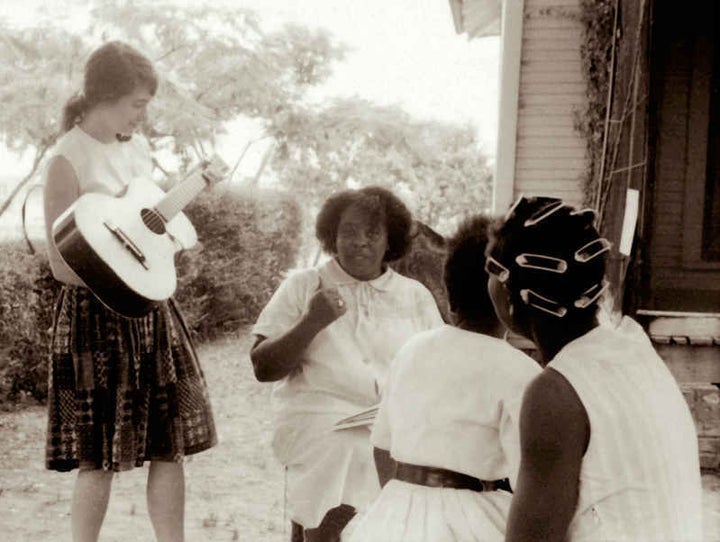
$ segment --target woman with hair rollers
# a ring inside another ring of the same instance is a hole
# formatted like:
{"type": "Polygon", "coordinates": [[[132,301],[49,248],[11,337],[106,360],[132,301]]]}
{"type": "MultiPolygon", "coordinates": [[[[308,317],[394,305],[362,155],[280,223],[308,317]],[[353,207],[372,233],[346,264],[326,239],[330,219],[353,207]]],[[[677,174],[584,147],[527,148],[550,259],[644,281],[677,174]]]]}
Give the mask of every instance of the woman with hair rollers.
{"type": "Polygon", "coordinates": [[[597,322],[598,301],[606,287],[604,258],[611,246],[594,228],[594,211],[576,209],[555,198],[519,198],[493,236],[487,252],[488,287],[498,316],[509,328],[536,343],[546,369],[527,387],[521,411],[521,464],[509,519],[506,541],[694,541],[701,540],[701,489],[696,432],[690,412],[680,389],[640,326],[625,316],[616,327],[597,322]]]}

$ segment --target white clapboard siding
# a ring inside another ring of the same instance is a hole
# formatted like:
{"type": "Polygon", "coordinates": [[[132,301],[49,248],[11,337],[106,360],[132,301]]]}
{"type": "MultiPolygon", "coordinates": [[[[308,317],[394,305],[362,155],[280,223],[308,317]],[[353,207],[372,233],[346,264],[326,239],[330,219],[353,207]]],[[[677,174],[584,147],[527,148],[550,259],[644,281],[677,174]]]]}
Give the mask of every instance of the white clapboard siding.
{"type": "MultiPolygon", "coordinates": [[[[564,134],[570,133],[570,131],[573,128],[575,120],[574,116],[569,112],[565,114],[556,109],[554,110],[552,115],[544,115],[546,116],[536,115],[533,116],[527,115],[519,119],[518,126],[524,129],[531,130],[535,128],[550,127],[560,127],[566,130],[564,134]]],[[[571,109],[567,109],[566,111],[571,111],[571,109]]]]}
{"type": "Polygon", "coordinates": [[[555,50],[541,49],[527,49],[526,41],[523,39],[523,47],[521,64],[526,64],[540,61],[551,62],[577,62],[579,55],[579,47],[573,50],[571,49],[559,49],[555,50]]]}
{"type": "Polygon", "coordinates": [[[523,140],[528,140],[536,138],[543,138],[552,140],[566,136],[569,127],[572,129],[572,124],[562,123],[564,124],[528,124],[524,123],[520,130],[522,130],[523,138],[518,140],[518,145],[520,145],[523,140]]]}
{"type": "Polygon", "coordinates": [[[553,63],[547,62],[540,66],[539,70],[537,65],[533,64],[528,65],[526,64],[522,74],[524,82],[529,85],[534,84],[538,85],[543,84],[555,84],[559,78],[567,77],[566,73],[572,76],[581,68],[581,62],[571,62],[553,63]]]}
{"type": "Polygon", "coordinates": [[[526,171],[528,176],[532,175],[532,172],[536,170],[547,170],[549,169],[557,171],[565,169],[578,169],[582,170],[586,169],[587,162],[584,156],[570,159],[566,158],[562,159],[549,157],[533,158],[527,158],[523,160],[520,167],[515,170],[516,172],[526,171]]]}
{"type": "Polygon", "coordinates": [[[526,0],[525,3],[526,12],[529,9],[567,9],[569,8],[577,12],[580,5],[580,0],[526,0]]]}
{"type": "Polygon", "coordinates": [[[524,188],[533,187],[534,189],[539,188],[548,183],[555,183],[556,186],[567,186],[569,190],[575,190],[575,182],[582,177],[584,170],[580,168],[568,168],[562,159],[560,162],[560,167],[554,167],[547,166],[543,168],[537,167],[531,170],[517,170],[516,175],[516,182],[520,184],[524,188]]]}
{"type": "Polygon", "coordinates": [[[580,54],[582,27],[575,15],[579,14],[580,0],[525,0],[519,90],[514,190],[516,194],[557,196],[579,206],[583,200],[583,181],[587,167],[585,138],[575,130],[577,113],[584,111],[587,85],[583,75],[580,54]]]}

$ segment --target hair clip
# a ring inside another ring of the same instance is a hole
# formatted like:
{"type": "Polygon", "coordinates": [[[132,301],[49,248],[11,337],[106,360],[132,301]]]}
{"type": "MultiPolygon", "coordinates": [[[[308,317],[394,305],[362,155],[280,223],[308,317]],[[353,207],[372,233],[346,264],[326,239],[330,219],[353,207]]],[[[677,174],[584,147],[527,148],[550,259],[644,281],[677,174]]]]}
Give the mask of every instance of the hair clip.
{"type": "Polygon", "coordinates": [[[562,259],[554,257],[530,253],[520,253],[515,259],[516,263],[521,267],[530,269],[534,269],[561,274],[565,272],[568,266],[566,261],[562,259]]]}
{"type": "Polygon", "coordinates": [[[573,211],[569,214],[572,216],[576,216],[591,215],[593,222],[597,217],[597,211],[591,208],[584,208],[582,209],[573,211]]]}
{"type": "Polygon", "coordinates": [[[562,306],[557,302],[548,298],[544,297],[530,289],[523,289],[519,292],[521,298],[525,304],[552,315],[561,318],[567,314],[567,308],[562,306]]]}
{"type": "Polygon", "coordinates": [[[555,200],[539,210],[529,218],[525,220],[524,227],[528,227],[533,226],[537,224],[550,216],[562,208],[566,205],[563,201],[558,199],[553,199],[555,200]]]}
{"type": "Polygon", "coordinates": [[[509,269],[495,259],[491,256],[487,256],[486,259],[484,268],[487,273],[496,277],[502,284],[508,280],[510,273],[509,269]]]}
{"type": "Polygon", "coordinates": [[[585,263],[593,259],[603,253],[610,250],[612,245],[606,238],[597,238],[578,249],[574,254],[574,259],[578,262],[585,263]]]}
{"type": "Polygon", "coordinates": [[[505,214],[504,221],[508,221],[513,215],[521,203],[526,200],[525,196],[521,193],[505,214]]]}
{"type": "Polygon", "coordinates": [[[593,304],[605,291],[610,283],[603,280],[589,288],[581,294],[581,297],[574,301],[574,306],[577,308],[584,309],[593,304]]]}

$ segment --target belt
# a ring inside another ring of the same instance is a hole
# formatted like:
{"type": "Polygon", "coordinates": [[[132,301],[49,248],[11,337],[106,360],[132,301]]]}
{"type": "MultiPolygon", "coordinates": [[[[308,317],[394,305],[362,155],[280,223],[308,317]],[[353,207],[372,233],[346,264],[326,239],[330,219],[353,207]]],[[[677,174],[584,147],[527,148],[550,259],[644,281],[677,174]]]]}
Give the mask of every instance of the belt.
{"type": "Polygon", "coordinates": [[[483,480],[458,472],[440,468],[415,465],[401,462],[397,462],[397,469],[394,478],[409,483],[430,487],[435,487],[472,490],[478,492],[484,492],[501,490],[512,492],[508,478],[490,481],[483,480]]]}

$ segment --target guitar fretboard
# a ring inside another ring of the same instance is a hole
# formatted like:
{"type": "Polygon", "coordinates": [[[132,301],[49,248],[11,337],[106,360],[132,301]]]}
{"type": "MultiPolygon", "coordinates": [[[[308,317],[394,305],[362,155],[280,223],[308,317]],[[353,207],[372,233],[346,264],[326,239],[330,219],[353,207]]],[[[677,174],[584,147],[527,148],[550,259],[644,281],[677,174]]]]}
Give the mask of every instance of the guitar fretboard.
{"type": "Polygon", "coordinates": [[[181,211],[206,187],[207,183],[202,174],[202,170],[198,169],[185,180],[181,182],[171,189],[163,199],[157,204],[155,208],[167,222],[181,211]]]}

